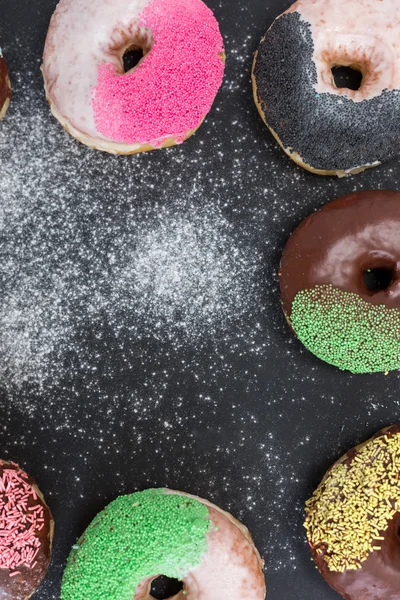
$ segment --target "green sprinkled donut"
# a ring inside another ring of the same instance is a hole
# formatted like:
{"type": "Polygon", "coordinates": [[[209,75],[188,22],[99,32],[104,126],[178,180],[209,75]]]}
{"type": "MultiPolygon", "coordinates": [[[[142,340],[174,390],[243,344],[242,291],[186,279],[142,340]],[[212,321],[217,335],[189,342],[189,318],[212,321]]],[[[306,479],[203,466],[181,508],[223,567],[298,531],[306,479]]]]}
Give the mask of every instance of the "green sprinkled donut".
{"type": "Polygon", "coordinates": [[[356,374],[384,372],[400,369],[400,193],[387,191],[368,191],[349,195],[331,202],[303,221],[290,238],[282,255],[280,271],[280,284],[283,309],[288,322],[293,331],[306,348],[327,363],[356,374]]]}
{"type": "Polygon", "coordinates": [[[137,598],[150,598],[151,582],[160,575],[183,581],[185,587],[176,598],[184,598],[187,592],[194,600],[200,589],[208,598],[215,585],[222,585],[221,600],[265,600],[265,585],[262,569],[262,562],[246,528],[227,513],[207,502],[192,496],[163,489],[152,489],[119,497],[98,514],[72,549],[62,580],[61,600],[133,600],[137,598]],[[242,590],[249,586],[249,596],[242,590]]]}

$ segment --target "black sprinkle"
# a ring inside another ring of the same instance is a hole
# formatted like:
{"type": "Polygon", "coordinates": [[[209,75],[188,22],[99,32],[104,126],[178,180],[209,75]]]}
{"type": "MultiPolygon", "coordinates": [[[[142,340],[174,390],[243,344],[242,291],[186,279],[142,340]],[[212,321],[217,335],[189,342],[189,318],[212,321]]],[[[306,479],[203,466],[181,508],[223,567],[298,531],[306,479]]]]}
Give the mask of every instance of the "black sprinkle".
{"type": "Polygon", "coordinates": [[[317,74],[313,58],[313,44],[311,26],[302,20],[299,13],[293,12],[277,19],[261,43],[255,69],[258,97],[268,124],[278,135],[284,146],[298,152],[304,161],[316,169],[329,170],[348,170],[376,162],[383,162],[400,155],[400,103],[399,91],[383,91],[380,96],[357,103],[347,98],[327,93],[317,94],[314,87],[317,80],[317,74]]]}

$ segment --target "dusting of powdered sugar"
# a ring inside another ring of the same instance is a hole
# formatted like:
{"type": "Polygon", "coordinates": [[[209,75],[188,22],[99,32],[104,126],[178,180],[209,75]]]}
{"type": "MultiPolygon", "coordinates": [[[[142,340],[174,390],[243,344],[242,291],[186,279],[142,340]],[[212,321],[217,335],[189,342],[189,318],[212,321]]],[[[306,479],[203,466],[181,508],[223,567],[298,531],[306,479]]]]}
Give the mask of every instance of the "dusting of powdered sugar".
{"type": "Polygon", "coordinates": [[[173,336],[179,331],[188,341],[205,336],[215,336],[226,331],[233,321],[239,322],[252,308],[255,290],[254,275],[258,265],[257,255],[235,235],[232,224],[225,218],[218,207],[189,205],[183,215],[176,215],[171,207],[159,206],[139,230],[129,227],[126,235],[118,241],[118,248],[110,253],[111,276],[109,282],[111,289],[111,306],[128,319],[128,314],[138,325],[138,329],[152,331],[158,336],[173,336]]]}
{"type": "MultiPolygon", "coordinates": [[[[211,339],[215,341],[254,310],[257,298],[257,274],[263,257],[251,247],[246,235],[238,235],[229,219],[222,210],[219,195],[204,195],[206,186],[195,178],[184,185],[178,183],[174,194],[172,181],[156,190],[156,175],[148,161],[145,167],[137,160],[107,157],[113,164],[113,177],[97,188],[96,175],[106,158],[77,144],[53,121],[43,100],[28,88],[27,95],[29,111],[20,106],[4,123],[0,131],[0,156],[2,163],[0,222],[2,241],[0,248],[1,301],[0,306],[0,376],[4,384],[18,389],[27,382],[41,388],[58,384],[73,357],[78,370],[85,369],[86,363],[79,364],[81,327],[89,329],[102,318],[114,337],[127,330],[136,341],[144,337],[187,344],[189,349],[211,339]],[[79,173],[73,163],[77,157],[81,160],[79,173]],[[135,178],[140,178],[141,186],[139,195],[135,178]]],[[[177,164],[184,159],[179,148],[172,158],[177,164]]],[[[17,77],[16,95],[22,78],[17,77]]]]}

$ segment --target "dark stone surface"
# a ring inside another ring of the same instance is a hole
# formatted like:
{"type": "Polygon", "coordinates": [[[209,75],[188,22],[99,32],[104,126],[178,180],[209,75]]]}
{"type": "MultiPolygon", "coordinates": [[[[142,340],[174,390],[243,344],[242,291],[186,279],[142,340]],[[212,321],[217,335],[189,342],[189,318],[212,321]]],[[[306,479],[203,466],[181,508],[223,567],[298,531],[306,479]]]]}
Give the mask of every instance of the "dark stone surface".
{"type": "MultiPolygon", "coordinates": [[[[255,309],[216,339],[203,339],[201,344],[173,343],[150,336],[136,340],[124,327],[117,338],[106,313],[91,320],[83,304],[77,303],[79,353],[66,356],[67,372],[61,383],[41,392],[26,386],[15,396],[4,389],[1,402],[0,455],[18,462],[34,476],[43,491],[55,517],[56,530],[53,561],[46,580],[35,597],[45,600],[59,599],[61,575],[69,549],[97,512],[119,494],[162,485],[201,495],[233,513],[249,527],[266,562],[268,600],[333,600],[337,597],[314,568],[303,533],[303,505],[328,468],[340,455],[384,426],[397,422],[399,411],[399,375],[352,376],[328,366],[304,350],[291,333],[281,311],[277,275],[281,252],[290,233],[306,216],[330,199],[365,188],[400,188],[400,167],[396,160],[356,177],[339,180],[314,176],[298,168],[282,152],[259,117],[252,99],[250,76],[253,54],[266,30],[289,2],[254,0],[238,5],[228,0],[208,0],[220,22],[228,56],[225,83],[210,114],[197,134],[180,147],[136,157],[114,157],[92,152],[72,140],[53,119],[44,98],[39,65],[48,23],[56,1],[3,3],[0,36],[14,88],[13,102],[0,128],[0,178],[10,177],[10,185],[1,187],[3,205],[15,187],[12,168],[42,164],[36,176],[32,167],[20,187],[41,193],[36,209],[24,209],[25,214],[0,237],[1,265],[9,275],[7,260],[17,262],[16,275],[38,267],[31,257],[47,255],[37,262],[67,273],[72,286],[77,271],[89,281],[94,272],[105,273],[104,252],[134,227],[126,214],[137,209],[137,228],[149,226],[145,218],[167,204],[172,212],[174,196],[189,197],[198,204],[218,205],[236,234],[260,256],[256,278],[255,309]],[[12,125],[25,133],[30,145],[10,148],[14,136],[12,125]]],[[[176,205],[178,217],[187,214],[184,202],[176,205]]]]}

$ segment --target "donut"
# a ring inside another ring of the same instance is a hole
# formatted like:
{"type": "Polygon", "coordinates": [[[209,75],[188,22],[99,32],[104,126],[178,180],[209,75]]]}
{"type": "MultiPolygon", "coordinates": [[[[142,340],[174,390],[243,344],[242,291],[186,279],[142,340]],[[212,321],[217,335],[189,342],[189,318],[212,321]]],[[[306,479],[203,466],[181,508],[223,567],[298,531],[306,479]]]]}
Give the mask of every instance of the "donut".
{"type": "Polygon", "coordinates": [[[211,10],[200,0],[98,0],[91,2],[84,0],[61,0],[52,16],[45,44],[42,69],[47,97],[53,114],[70,134],[89,147],[115,154],[131,154],[175,145],[184,141],[198,129],[211,107],[223,79],[225,57],[223,43],[218,24],[211,10]],[[131,50],[141,50],[144,56],[135,67],[124,73],[123,56],[131,50]]]}
{"type": "Polygon", "coordinates": [[[400,596],[400,488],[399,484],[400,462],[400,425],[395,425],[379,432],[368,441],[350,451],[331,467],[310,500],[306,504],[306,514],[305,527],[312,556],[319,570],[329,585],[347,600],[397,600],[400,596]]]}
{"type": "Polygon", "coordinates": [[[4,117],[6,113],[10,103],[11,95],[11,88],[8,71],[7,65],[0,48],[0,121],[4,117]]]}
{"type": "Polygon", "coordinates": [[[236,600],[265,600],[265,582],[263,574],[263,563],[246,527],[218,507],[197,497],[163,488],[147,490],[119,497],[98,514],[71,551],[62,580],[61,600],[151,600],[151,583],[161,575],[183,581],[183,588],[178,594],[173,596],[174,600],[236,600]]]}
{"type": "Polygon", "coordinates": [[[397,110],[400,86],[400,47],[398,43],[399,32],[394,24],[400,19],[400,4],[395,0],[298,0],[275,21],[262,39],[255,57],[252,72],[254,98],[261,117],[288,156],[302,167],[316,174],[342,176],[357,173],[400,155],[400,114],[397,110]],[[334,72],[337,67],[349,68],[358,72],[361,82],[359,89],[337,87],[334,72]]]}
{"type": "Polygon", "coordinates": [[[351,194],[330,202],[302,222],[289,239],[282,255],[279,274],[282,306],[288,322],[298,339],[316,356],[330,364],[355,373],[389,372],[400,368],[400,193],[389,191],[367,191],[351,194]]]}
{"type": "Polygon", "coordinates": [[[50,561],[54,524],[51,513],[35,481],[15,463],[1,460],[0,465],[0,598],[7,600],[27,600],[39,586],[45,576],[50,561]]]}

